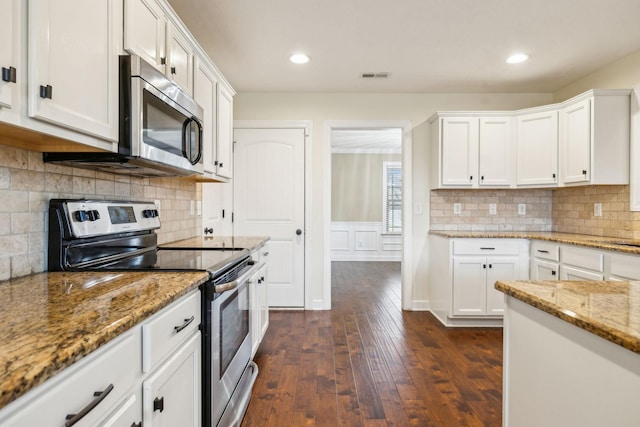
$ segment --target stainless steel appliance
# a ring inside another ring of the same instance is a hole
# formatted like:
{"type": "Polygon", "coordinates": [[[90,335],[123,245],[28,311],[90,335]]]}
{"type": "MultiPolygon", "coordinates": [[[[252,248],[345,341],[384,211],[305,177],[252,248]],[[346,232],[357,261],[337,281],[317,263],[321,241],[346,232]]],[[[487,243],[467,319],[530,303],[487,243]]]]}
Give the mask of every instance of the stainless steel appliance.
{"type": "Polygon", "coordinates": [[[196,270],[208,271],[210,278],[202,287],[202,329],[203,426],[239,426],[246,410],[258,369],[251,359],[250,305],[248,279],[255,269],[249,251],[239,248],[210,250],[158,248],[156,231],[160,226],[159,215],[154,203],[127,201],[96,201],[55,199],[50,201],[48,261],[49,271],[120,270],[167,270],[171,271],[196,270]]]}
{"type": "Polygon", "coordinates": [[[124,55],[120,57],[120,100],[118,153],[107,152],[75,153],[68,152],[43,154],[43,161],[122,174],[141,176],[186,175],[203,174],[202,145],[202,136],[203,110],[187,93],[156,69],[137,56],[124,55]]]}

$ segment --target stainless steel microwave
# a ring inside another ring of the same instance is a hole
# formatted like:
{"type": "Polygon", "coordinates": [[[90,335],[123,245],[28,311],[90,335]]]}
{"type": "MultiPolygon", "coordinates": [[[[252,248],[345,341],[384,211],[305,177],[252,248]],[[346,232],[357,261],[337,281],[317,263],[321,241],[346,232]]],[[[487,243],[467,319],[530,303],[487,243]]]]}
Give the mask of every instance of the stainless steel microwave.
{"type": "Polygon", "coordinates": [[[44,153],[43,157],[44,161],[94,169],[114,173],[141,176],[183,176],[203,173],[202,138],[203,109],[183,90],[163,74],[139,57],[134,55],[124,55],[120,57],[119,70],[120,77],[119,94],[119,137],[117,153],[44,153]]]}

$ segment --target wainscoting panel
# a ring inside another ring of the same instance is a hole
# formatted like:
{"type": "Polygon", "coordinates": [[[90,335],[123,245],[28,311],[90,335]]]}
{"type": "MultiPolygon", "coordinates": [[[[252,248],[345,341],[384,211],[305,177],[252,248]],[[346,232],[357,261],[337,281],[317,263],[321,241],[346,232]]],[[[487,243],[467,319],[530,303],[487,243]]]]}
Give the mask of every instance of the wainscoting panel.
{"type": "Polygon", "coordinates": [[[382,234],[382,223],[378,222],[332,222],[331,233],[331,261],[401,261],[402,247],[402,236],[399,234],[382,234]]]}

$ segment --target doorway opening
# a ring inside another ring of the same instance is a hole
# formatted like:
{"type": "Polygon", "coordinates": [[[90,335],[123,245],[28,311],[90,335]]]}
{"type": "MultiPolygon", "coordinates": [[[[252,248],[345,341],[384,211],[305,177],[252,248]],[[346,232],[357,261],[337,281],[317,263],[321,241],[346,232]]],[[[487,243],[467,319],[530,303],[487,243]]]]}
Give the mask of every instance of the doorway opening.
{"type": "Polygon", "coordinates": [[[325,271],[331,271],[333,262],[388,262],[399,268],[402,309],[411,309],[410,256],[409,244],[411,233],[411,167],[411,125],[404,122],[330,122],[326,127],[330,147],[327,162],[329,169],[330,191],[324,206],[330,207],[326,215],[328,232],[325,271]]]}

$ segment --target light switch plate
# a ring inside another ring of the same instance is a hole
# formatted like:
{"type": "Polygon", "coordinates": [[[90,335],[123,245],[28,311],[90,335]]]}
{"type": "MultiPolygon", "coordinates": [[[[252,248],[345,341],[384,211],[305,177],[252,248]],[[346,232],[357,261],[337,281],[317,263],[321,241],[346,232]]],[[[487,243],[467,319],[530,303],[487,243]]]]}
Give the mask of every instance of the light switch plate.
{"type": "Polygon", "coordinates": [[[518,215],[526,215],[526,204],[522,203],[520,204],[518,204],[518,215]]]}
{"type": "Polygon", "coordinates": [[[594,203],[594,216],[601,217],[602,215],[602,204],[600,203],[594,203]]]}
{"type": "Polygon", "coordinates": [[[495,203],[491,203],[490,205],[489,203],[489,214],[492,215],[496,215],[497,213],[497,205],[495,203]]]}
{"type": "Polygon", "coordinates": [[[454,203],[453,205],[453,209],[454,215],[460,215],[462,211],[461,208],[461,203],[454,203]]]}

